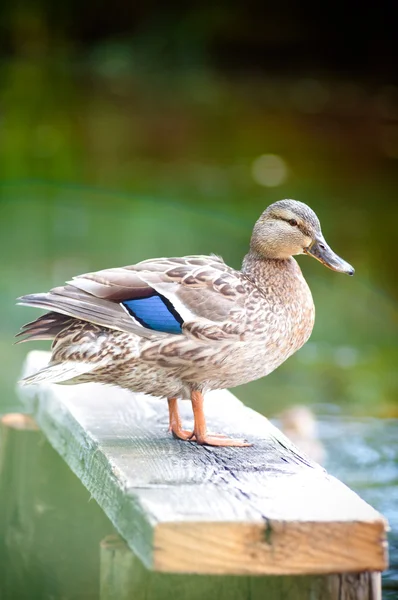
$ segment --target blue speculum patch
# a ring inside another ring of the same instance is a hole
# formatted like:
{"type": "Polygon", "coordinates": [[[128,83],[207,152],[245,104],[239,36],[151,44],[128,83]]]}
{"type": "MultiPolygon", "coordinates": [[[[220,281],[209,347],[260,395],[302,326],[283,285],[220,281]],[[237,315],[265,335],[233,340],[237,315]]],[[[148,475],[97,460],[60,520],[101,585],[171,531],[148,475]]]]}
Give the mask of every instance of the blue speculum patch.
{"type": "Polygon", "coordinates": [[[161,332],[175,334],[181,334],[183,320],[171,304],[165,297],[156,294],[152,296],[138,299],[126,300],[121,303],[140,324],[147,328],[161,332]]]}

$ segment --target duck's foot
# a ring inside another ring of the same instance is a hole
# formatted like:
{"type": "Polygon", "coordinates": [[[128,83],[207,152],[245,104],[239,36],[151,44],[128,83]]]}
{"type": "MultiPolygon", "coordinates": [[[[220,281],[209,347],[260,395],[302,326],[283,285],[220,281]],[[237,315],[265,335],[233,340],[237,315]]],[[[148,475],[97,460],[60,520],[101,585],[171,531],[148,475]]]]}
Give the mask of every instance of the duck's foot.
{"type": "Polygon", "coordinates": [[[208,433],[202,407],[203,401],[203,397],[201,393],[197,392],[193,392],[192,397],[192,402],[194,414],[194,431],[186,430],[182,428],[182,424],[178,409],[177,398],[168,398],[169,414],[169,428],[174,438],[184,441],[188,441],[195,442],[200,445],[205,445],[223,447],[248,447],[253,445],[240,439],[230,438],[223,434],[216,434],[208,433]]]}
{"type": "Polygon", "coordinates": [[[183,441],[188,441],[195,442],[201,445],[220,446],[241,447],[245,447],[253,445],[244,441],[239,439],[229,438],[223,434],[207,434],[199,440],[196,437],[195,432],[182,429],[177,430],[171,430],[172,434],[175,439],[179,439],[183,441]]]}
{"type": "Polygon", "coordinates": [[[178,403],[176,398],[168,398],[169,414],[169,431],[171,431],[174,438],[182,440],[187,441],[191,440],[194,436],[194,432],[183,429],[178,409],[178,403]]]}
{"type": "Polygon", "coordinates": [[[191,395],[191,399],[194,416],[194,437],[196,442],[201,445],[205,445],[223,447],[246,447],[251,446],[251,444],[240,439],[230,438],[222,434],[211,434],[207,432],[206,420],[203,411],[203,394],[198,391],[193,391],[191,395]]]}
{"type": "Polygon", "coordinates": [[[207,434],[199,439],[197,439],[196,436],[194,438],[197,443],[201,445],[205,445],[223,447],[249,447],[253,445],[240,439],[230,438],[221,434],[207,434]]]}
{"type": "Polygon", "coordinates": [[[172,434],[175,439],[179,439],[183,441],[190,441],[195,439],[195,437],[193,431],[185,430],[181,428],[182,429],[176,429],[170,428],[172,434]]]}

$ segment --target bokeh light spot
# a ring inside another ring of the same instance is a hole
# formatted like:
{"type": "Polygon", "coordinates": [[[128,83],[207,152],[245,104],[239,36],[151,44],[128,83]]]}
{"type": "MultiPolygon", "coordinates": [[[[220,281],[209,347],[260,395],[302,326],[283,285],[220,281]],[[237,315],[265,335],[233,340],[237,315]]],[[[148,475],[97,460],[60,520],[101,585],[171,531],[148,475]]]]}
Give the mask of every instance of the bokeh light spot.
{"type": "Polygon", "coordinates": [[[288,169],[285,161],[280,156],[273,154],[264,154],[255,159],[252,164],[252,176],[257,184],[267,187],[275,187],[284,183],[288,176],[288,169]]]}

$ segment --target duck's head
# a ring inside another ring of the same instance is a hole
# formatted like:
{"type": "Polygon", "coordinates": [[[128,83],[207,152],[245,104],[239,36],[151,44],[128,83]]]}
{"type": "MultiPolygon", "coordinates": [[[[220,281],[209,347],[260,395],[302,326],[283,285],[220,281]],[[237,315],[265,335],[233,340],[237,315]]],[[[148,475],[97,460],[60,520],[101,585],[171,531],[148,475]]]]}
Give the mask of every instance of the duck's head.
{"type": "Polygon", "coordinates": [[[355,271],[353,267],[335,254],[323,237],[319,220],[314,211],[302,202],[286,199],[277,202],[269,206],[263,213],[254,226],[251,242],[251,250],[262,257],[272,259],[285,259],[294,255],[305,253],[312,256],[331,269],[335,271],[353,275],[355,271]]]}

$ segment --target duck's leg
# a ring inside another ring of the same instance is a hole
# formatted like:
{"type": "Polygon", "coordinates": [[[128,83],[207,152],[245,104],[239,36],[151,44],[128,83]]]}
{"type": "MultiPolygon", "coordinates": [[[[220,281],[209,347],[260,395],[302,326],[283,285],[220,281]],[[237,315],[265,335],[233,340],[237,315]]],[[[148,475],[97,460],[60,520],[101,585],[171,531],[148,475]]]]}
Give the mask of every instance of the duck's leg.
{"type": "Polygon", "coordinates": [[[190,440],[194,437],[194,433],[183,429],[181,419],[178,408],[178,403],[177,398],[168,398],[169,418],[169,429],[172,433],[174,437],[186,441],[190,440]]]}
{"type": "Polygon", "coordinates": [[[208,434],[207,429],[206,422],[203,410],[203,406],[204,398],[202,393],[198,391],[192,391],[191,395],[191,399],[194,417],[194,435],[193,439],[199,444],[203,445],[220,446],[234,446],[241,447],[250,446],[252,445],[239,439],[229,438],[220,434],[208,434]]]}

